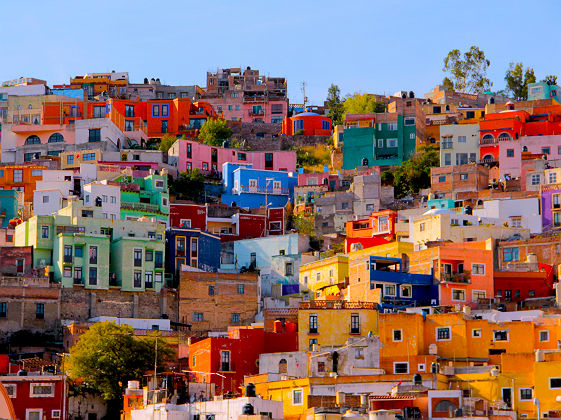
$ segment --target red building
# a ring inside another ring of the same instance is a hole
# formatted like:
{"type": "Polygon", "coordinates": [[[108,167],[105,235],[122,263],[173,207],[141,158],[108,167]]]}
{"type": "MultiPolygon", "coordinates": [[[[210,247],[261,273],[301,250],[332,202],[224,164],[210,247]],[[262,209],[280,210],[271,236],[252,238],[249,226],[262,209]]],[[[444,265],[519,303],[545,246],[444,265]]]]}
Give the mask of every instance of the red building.
{"type": "Polygon", "coordinates": [[[368,218],[356,220],[348,221],[346,227],[346,231],[345,248],[347,253],[352,250],[353,244],[360,243],[363,249],[391,242],[395,240],[395,226],[397,219],[397,212],[393,210],[382,210],[377,212],[373,212],[368,218]]]}
{"type": "Polygon", "coordinates": [[[185,203],[170,203],[170,227],[184,227],[197,228],[220,236],[222,242],[227,242],[245,239],[284,234],[285,229],[284,218],[284,208],[267,208],[255,209],[250,214],[241,209],[219,204],[212,204],[202,205],[185,203]]]}
{"type": "Polygon", "coordinates": [[[304,112],[292,117],[287,117],[283,120],[282,127],[282,134],[289,135],[295,135],[295,133],[300,132],[305,135],[330,136],[332,128],[332,122],[330,118],[311,112],[304,112]]]}
{"type": "Polygon", "coordinates": [[[66,420],[68,417],[68,399],[66,385],[66,377],[63,375],[51,375],[31,374],[30,372],[29,376],[19,376],[15,375],[7,376],[0,376],[0,381],[7,391],[13,405],[17,419],[26,420],[38,419],[39,420],[66,420]]]}
{"type": "Polygon", "coordinates": [[[268,332],[261,328],[241,327],[231,328],[228,333],[228,337],[210,337],[189,346],[189,369],[194,372],[197,381],[214,383],[216,388],[216,394],[222,394],[229,391],[236,395],[240,395],[245,376],[257,374],[259,370],[258,364],[259,356],[264,353],[298,351],[298,335],[296,326],[288,322],[281,332],[268,332]]]}
{"type": "Polygon", "coordinates": [[[554,295],[553,282],[553,269],[551,265],[539,263],[537,272],[503,271],[495,271],[493,276],[494,284],[495,296],[506,302],[513,302],[520,303],[528,299],[550,297],[554,295]]]}

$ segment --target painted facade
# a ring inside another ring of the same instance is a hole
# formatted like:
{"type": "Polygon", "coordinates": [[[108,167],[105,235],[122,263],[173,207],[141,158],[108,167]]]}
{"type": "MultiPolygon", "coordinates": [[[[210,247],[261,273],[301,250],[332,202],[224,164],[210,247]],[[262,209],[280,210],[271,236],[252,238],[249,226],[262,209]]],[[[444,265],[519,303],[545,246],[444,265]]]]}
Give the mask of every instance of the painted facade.
{"type": "Polygon", "coordinates": [[[445,166],[460,165],[479,162],[479,124],[455,124],[453,125],[444,125],[440,127],[440,166],[445,166]]]}
{"type": "Polygon", "coordinates": [[[282,134],[287,135],[294,135],[298,133],[305,135],[330,136],[332,131],[332,123],[330,118],[328,117],[311,112],[304,112],[284,119],[282,125],[282,134]]]}

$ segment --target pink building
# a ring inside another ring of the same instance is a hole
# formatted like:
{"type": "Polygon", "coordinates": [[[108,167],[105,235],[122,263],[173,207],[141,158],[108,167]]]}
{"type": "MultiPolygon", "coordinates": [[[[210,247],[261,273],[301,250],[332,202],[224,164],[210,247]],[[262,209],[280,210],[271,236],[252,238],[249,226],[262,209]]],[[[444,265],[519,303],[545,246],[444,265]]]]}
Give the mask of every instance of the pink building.
{"type": "Polygon", "coordinates": [[[327,185],[331,191],[338,189],[340,185],[339,178],[338,174],[330,174],[326,172],[316,172],[312,173],[302,173],[298,175],[298,186],[327,185]]]}
{"type": "Polygon", "coordinates": [[[549,135],[547,136],[522,136],[519,140],[501,141],[499,143],[500,178],[504,178],[507,174],[512,178],[516,178],[521,176],[521,171],[522,151],[532,154],[543,155],[547,155],[547,159],[551,161],[561,159],[561,135],[549,135]]]}
{"type": "Polygon", "coordinates": [[[259,169],[292,172],[296,171],[296,151],[243,151],[232,149],[211,146],[193,141],[182,139],[177,139],[168,151],[169,163],[177,167],[178,171],[182,172],[196,168],[205,174],[220,173],[223,163],[235,163],[252,164],[253,169],[259,169]]]}

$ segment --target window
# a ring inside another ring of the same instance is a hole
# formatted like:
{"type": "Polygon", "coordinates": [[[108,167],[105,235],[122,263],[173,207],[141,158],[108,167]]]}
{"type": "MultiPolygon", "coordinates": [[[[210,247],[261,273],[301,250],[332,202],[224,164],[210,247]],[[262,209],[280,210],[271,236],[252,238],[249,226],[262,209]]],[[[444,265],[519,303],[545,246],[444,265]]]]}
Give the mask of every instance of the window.
{"type": "Polygon", "coordinates": [[[13,399],[17,397],[17,385],[13,384],[3,384],[6,389],[8,396],[13,399]]]}
{"type": "Polygon", "coordinates": [[[42,225],[41,228],[41,238],[46,239],[50,238],[49,237],[49,226],[45,225],[42,225]]]}
{"type": "Polygon", "coordinates": [[[54,133],[49,137],[48,142],[49,143],[65,142],[64,141],[64,137],[59,133],[54,133]]]}
{"type": "Polygon", "coordinates": [[[41,141],[39,137],[35,135],[28,136],[25,142],[25,145],[32,145],[41,144],[41,141]]]}
{"type": "Polygon", "coordinates": [[[539,185],[540,183],[540,175],[538,174],[532,174],[531,177],[531,185],[539,185]]]}
{"type": "Polygon", "coordinates": [[[360,317],[358,313],[352,313],[351,316],[351,324],[350,333],[353,334],[360,334],[360,317]]]}
{"type": "Polygon", "coordinates": [[[481,275],[485,275],[485,264],[473,263],[472,266],[472,274],[481,275]]]}
{"type": "Polygon", "coordinates": [[[481,299],[485,299],[486,297],[486,291],[478,290],[473,290],[472,293],[472,301],[474,302],[478,302],[480,298],[481,299]]]}
{"type": "Polygon", "coordinates": [[[137,288],[141,288],[142,286],[142,271],[134,271],[133,276],[133,287],[137,288]]]}
{"type": "Polygon", "coordinates": [[[544,330],[539,332],[539,341],[542,342],[548,342],[549,340],[549,332],[548,330],[544,330]]]}
{"type": "Polygon", "coordinates": [[[364,359],[364,349],[362,348],[355,348],[355,359],[364,359]]]}
{"type": "Polygon", "coordinates": [[[204,319],[203,313],[198,312],[194,312],[193,315],[193,321],[198,322],[202,322],[204,319]]]}
{"type": "Polygon", "coordinates": [[[89,267],[89,285],[97,285],[97,267],[89,267]]]}
{"type": "Polygon", "coordinates": [[[303,389],[293,389],[292,392],[292,405],[302,405],[303,403],[303,389]]]}
{"type": "Polygon", "coordinates": [[[134,249],[133,253],[133,257],[134,267],[142,267],[142,249],[134,249]]]}
{"type": "Polygon", "coordinates": [[[550,378],[550,389],[553,388],[561,388],[561,378],[550,378]]]}
{"type": "Polygon", "coordinates": [[[291,262],[286,262],[285,265],[285,276],[290,276],[294,275],[293,267],[293,263],[291,262]]]}
{"type": "Polygon", "coordinates": [[[233,325],[240,323],[240,314],[238,313],[232,313],[232,324],[235,324],[233,325]]]}
{"type": "Polygon", "coordinates": [[[378,144],[378,148],[383,148],[384,146],[384,139],[378,139],[377,144],[378,144]]]}
{"type": "Polygon", "coordinates": [[[128,117],[134,117],[135,115],[134,109],[134,105],[125,105],[125,116],[128,117]]]}
{"type": "Polygon", "coordinates": [[[542,147],[541,152],[543,154],[549,155],[550,153],[550,147],[542,147]]]}
{"type": "Polygon", "coordinates": [[[155,268],[163,268],[163,252],[161,251],[155,251],[154,256],[155,256],[155,260],[154,262],[155,268]]]}
{"type": "Polygon", "coordinates": [[[145,288],[152,289],[153,287],[153,273],[151,272],[145,272],[145,288]]]}
{"type": "Polygon", "coordinates": [[[322,123],[322,129],[327,130],[331,129],[330,128],[330,122],[325,120],[323,120],[322,123]]]}
{"type": "Polygon", "coordinates": [[[507,149],[507,153],[506,156],[509,157],[514,157],[514,149],[507,149]]]}
{"type": "Polygon", "coordinates": [[[84,153],[82,159],[84,161],[91,161],[95,160],[95,153],[84,153]]]}
{"type": "Polygon", "coordinates": [[[44,319],[45,311],[45,307],[43,303],[37,303],[36,306],[36,319],[44,319]]]}
{"type": "Polygon", "coordinates": [[[168,121],[166,120],[162,120],[161,123],[161,133],[167,133],[168,127],[168,121]]]}
{"type": "Polygon", "coordinates": [[[214,296],[215,294],[215,286],[213,285],[209,285],[208,288],[208,295],[210,296],[214,296]]]}
{"type": "Polygon", "coordinates": [[[480,338],[482,333],[481,330],[482,329],[472,329],[472,337],[475,338],[480,338]]]}
{"type": "Polygon", "coordinates": [[[548,177],[548,181],[551,185],[552,184],[557,182],[556,175],[557,175],[556,172],[550,172],[548,177]]]}
{"type": "Polygon", "coordinates": [[[505,262],[512,261],[518,261],[519,259],[519,248],[505,248],[503,252],[504,254],[504,260],[505,262]]]}
{"type": "Polygon", "coordinates": [[[561,213],[557,212],[553,213],[553,223],[555,227],[557,227],[561,226],[561,213]]]}
{"type": "Polygon", "coordinates": [[[90,246],[89,251],[89,263],[92,264],[97,264],[97,246],[90,246]]]}
{"type": "Polygon", "coordinates": [[[451,339],[451,327],[439,327],[437,328],[436,329],[436,340],[439,341],[447,341],[451,339]]]}
{"type": "Polygon", "coordinates": [[[402,330],[400,329],[394,329],[393,332],[393,342],[401,342],[403,338],[402,335],[402,330]]]}
{"type": "Polygon", "coordinates": [[[94,106],[94,118],[104,118],[106,115],[106,107],[104,106],[94,106]]]}
{"type": "Polygon", "coordinates": [[[426,368],[425,364],[418,364],[418,371],[423,372],[427,369],[426,368]]]}
{"type": "Polygon", "coordinates": [[[70,266],[64,266],[63,271],[63,277],[72,277],[72,267],[70,266]]]}
{"type": "Polygon", "coordinates": [[[23,180],[23,170],[19,169],[17,169],[13,171],[13,179],[14,183],[21,183],[23,180]]]}
{"type": "Polygon", "coordinates": [[[530,388],[520,388],[519,390],[520,394],[519,399],[522,400],[532,400],[532,389],[530,388]]]}
{"type": "Polygon", "coordinates": [[[495,342],[504,341],[508,341],[508,331],[506,330],[494,330],[493,333],[494,340],[495,342]]]}
{"type": "Polygon", "coordinates": [[[459,143],[466,143],[466,136],[458,136],[457,141],[459,143]]]}
{"type": "Polygon", "coordinates": [[[314,347],[314,345],[317,345],[318,344],[317,339],[314,338],[309,340],[309,351],[313,351],[314,347]]]}
{"type": "Polygon", "coordinates": [[[412,290],[411,286],[407,285],[401,285],[400,288],[400,296],[403,298],[411,298],[412,296],[412,290]]]}
{"type": "Polygon", "coordinates": [[[404,125],[406,126],[415,125],[415,118],[411,117],[406,117],[408,118],[404,118],[404,125]]]}
{"type": "Polygon", "coordinates": [[[398,124],[395,122],[391,122],[393,123],[387,123],[387,130],[390,131],[397,131],[398,127],[398,124]]]}
{"type": "Polygon", "coordinates": [[[452,289],[452,300],[459,301],[465,301],[465,290],[463,289],[452,289]]]}
{"type": "Polygon", "coordinates": [[[52,410],[51,413],[51,417],[54,418],[60,418],[61,414],[61,411],[59,410],[52,410]]]}
{"type": "Polygon", "coordinates": [[[387,147],[390,148],[394,148],[398,147],[398,143],[397,139],[387,139],[387,147]]]}
{"type": "Polygon", "coordinates": [[[438,181],[439,182],[446,182],[446,176],[439,176],[438,181]]]}
{"type": "Polygon", "coordinates": [[[89,130],[89,134],[88,141],[91,142],[97,142],[101,141],[101,129],[91,129],[89,130]]]}
{"type": "Polygon", "coordinates": [[[7,303],[5,302],[0,302],[0,318],[6,318],[7,316],[7,303]]]}
{"type": "Polygon", "coordinates": [[[155,117],[159,117],[160,115],[160,106],[158,105],[153,105],[152,108],[152,116],[155,117]]]}
{"type": "Polygon", "coordinates": [[[460,176],[460,180],[463,180],[464,181],[468,180],[468,174],[466,173],[461,173],[460,176]]]}
{"type": "Polygon", "coordinates": [[[310,314],[309,317],[309,332],[310,334],[314,334],[318,332],[318,323],[317,314],[310,314]]]}
{"type": "Polygon", "coordinates": [[[409,366],[408,362],[394,362],[394,374],[408,374],[409,372],[409,366]]]}
{"type": "Polygon", "coordinates": [[[347,202],[343,202],[341,205],[341,209],[348,209],[349,207],[349,203],[347,202]]]}
{"type": "Polygon", "coordinates": [[[221,368],[219,369],[222,371],[230,371],[230,351],[220,351],[221,368]]]}
{"type": "Polygon", "coordinates": [[[392,297],[396,296],[396,286],[394,285],[385,285],[384,292],[384,296],[392,296],[392,297]]]}
{"type": "Polygon", "coordinates": [[[32,397],[54,397],[54,384],[50,383],[31,383],[30,388],[30,392],[29,396],[32,397]]]}
{"type": "Polygon", "coordinates": [[[387,216],[382,216],[378,218],[378,231],[380,232],[384,232],[389,231],[389,217],[387,216]]]}
{"type": "Polygon", "coordinates": [[[74,270],[74,275],[73,280],[74,278],[74,284],[82,284],[82,268],[80,267],[75,267],[74,270]]]}

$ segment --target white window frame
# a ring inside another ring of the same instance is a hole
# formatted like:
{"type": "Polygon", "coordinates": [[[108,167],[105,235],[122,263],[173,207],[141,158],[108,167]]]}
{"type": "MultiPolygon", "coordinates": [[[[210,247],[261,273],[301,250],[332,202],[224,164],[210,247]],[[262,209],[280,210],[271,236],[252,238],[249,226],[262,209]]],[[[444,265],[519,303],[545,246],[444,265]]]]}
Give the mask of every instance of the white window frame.
{"type": "Polygon", "coordinates": [[[303,388],[297,388],[292,390],[292,405],[295,406],[303,405],[303,388]],[[298,403],[295,402],[295,396],[298,392],[300,395],[300,402],[298,403]]]}
{"type": "Polygon", "coordinates": [[[384,139],[378,139],[377,143],[377,147],[380,148],[384,148],[384,139]]]}
{"type": "Polygon", "coordinates": [[[393,362],[393,374],[409,374],[410,369],[409,368],[409,362],[393,362]],[[406,366],[407,364],[407,372],[403,373],[396,373],[396,365],[400,364],[399,365],[405,364],[406,366]]]}
{"type": "Polygon", "coordinates": [[[457,302],[465,302],[466,300],[466,290],[464,289],[453,289],[455,288],[451,289],[451,300],[457,302]],[[463,293],[464,299],[455,299],[454,296],[454,291],[462,291],[463,293]]]}
{"type": "Polygon", "coordinates": [[[393,138],[391,139],[387,139],[387,147],[390,148],[395,148],[399,146],[398,144],[398,140],[397,138],[393,138]]]}
{"type": "Polygon", "coordinates": [[[185,226],[182,226],[186,228],[191,228],[191,219],[180,219],[180,225],[185,224],[185,226]]]}
{"type": "Polygon", "coordinates": [[[539,333],[539,341],[542,342],[549,342],[549,330],[540,330],[539,333]],[[546,333],[546,340],[542,340],[541,335],[542,333],[546,333]]]}
{"type": "Polygon", "coordinates": [[[53,419],[56,418],[60,418],[61,416],[61,410],[57,409],[51,411],[51,416],[53,419]]]}
{"type": "Polygon", "coordinates": [[[435,330],[435,337],[436,341],[451,341],[452,337],[452,333],[451,328],[450,326],[446,326],[442,327],[436,327],[435,330]],[[440,329],[444,329],[448,330],[448,333],[449,337],[447,338],[438,338],[438,333],[440,329]]]}
{"type": "Polygon", "coordinates": [[[509,331],[507,330],[493,330],[493,342],[509,342],[509,331]],[[503,332],[501,331],[506,331],[506,340],[496,340],[496,332],[503,332]]]}
{"type": "Polygon", "coordinates": [[[402,342],[403,340],[403,330],[401,329],[392,329],[392,342],[402,342]],[[395,331],[400,331],[400,339],[398,340],[395,339],[395,331]]]}
{"type": "Polygon", "coordinates": [[[31,414],[36,412],[39,413],[39,418],[42,419],[43,419],[43,409],[39,408],[29,408],[31,409],[26,409],[26,415],[25,419],[28,420],[29,420],[31,414]]]}
{"type": "Polygon", "coordinates": [[[423,363],[419,364],[418,365],[418,371],[423,372],[427,371],[426,370],[426,365],[423,363]]]}
{"type": "Polygon", "coordinates": [[[484,298],[486,298],[486,291],[484,290],[472,290],[472,301],[475,301],[475,297],[474,297],[475,295],[473,294],[478,293],[483,293],[484,295],[483,299],[484,298]]]}
{"type": "Polygon", "coordinates": [[[483,263],[472,263],[471,266],[471,274],[474,275],[485,275],[486,271],[486,265],[483,263]],[[482,273],[478,272],[475,272],[474,267],[476,266],[481,266],[483,267],[483,271],[482,273]]]}
{"type": "Polygon", "coordinates": [[[395,284],[384,284],[384,291],[383,295],[385,296],[396,297],[396,295],[397,289],[395,284]],[[386,292],[386,287],[392,287],[394,288],[394,292],[393,294],[387,293],[386,292]]]}
{"type": "Polygon", "coordinates": [[[400,285],[400,297],[403,298],[412,299],[412,286],[410,285],[400,285]],[[409,296],[405,296],[403,295],[403,291],[404,289],[408,289],[409,291],[409,296]]]}
{"type": "Polygon", "coordinates": [[[54,397],[55,393],[55,384],[51,382],[46,382],[38,383],[40,382],[30,383],[30,388],[29,397],[32,398],[50,398],[54,397]],[[34,395],[33,390],[35,386],[50,386],[52,391],[50,394],[35,394],[34,395]]]}
{"type": "Polygon", "coordinates": [[[13,395],[11,395],[8,393],[9,398],[15,399],[17,396],[17,384],[3,384],[7,391],[9,388],[13,390],[13,395]]]}
{"type": "Polygon", "coordinates": [[[481,328],[475,328],[473,329],[472,330],[472,338],[481,338],[482,336],[482,332],[481,328]],[[475,335],[476,332],[479,332],[479,335],[475,335]]]}

